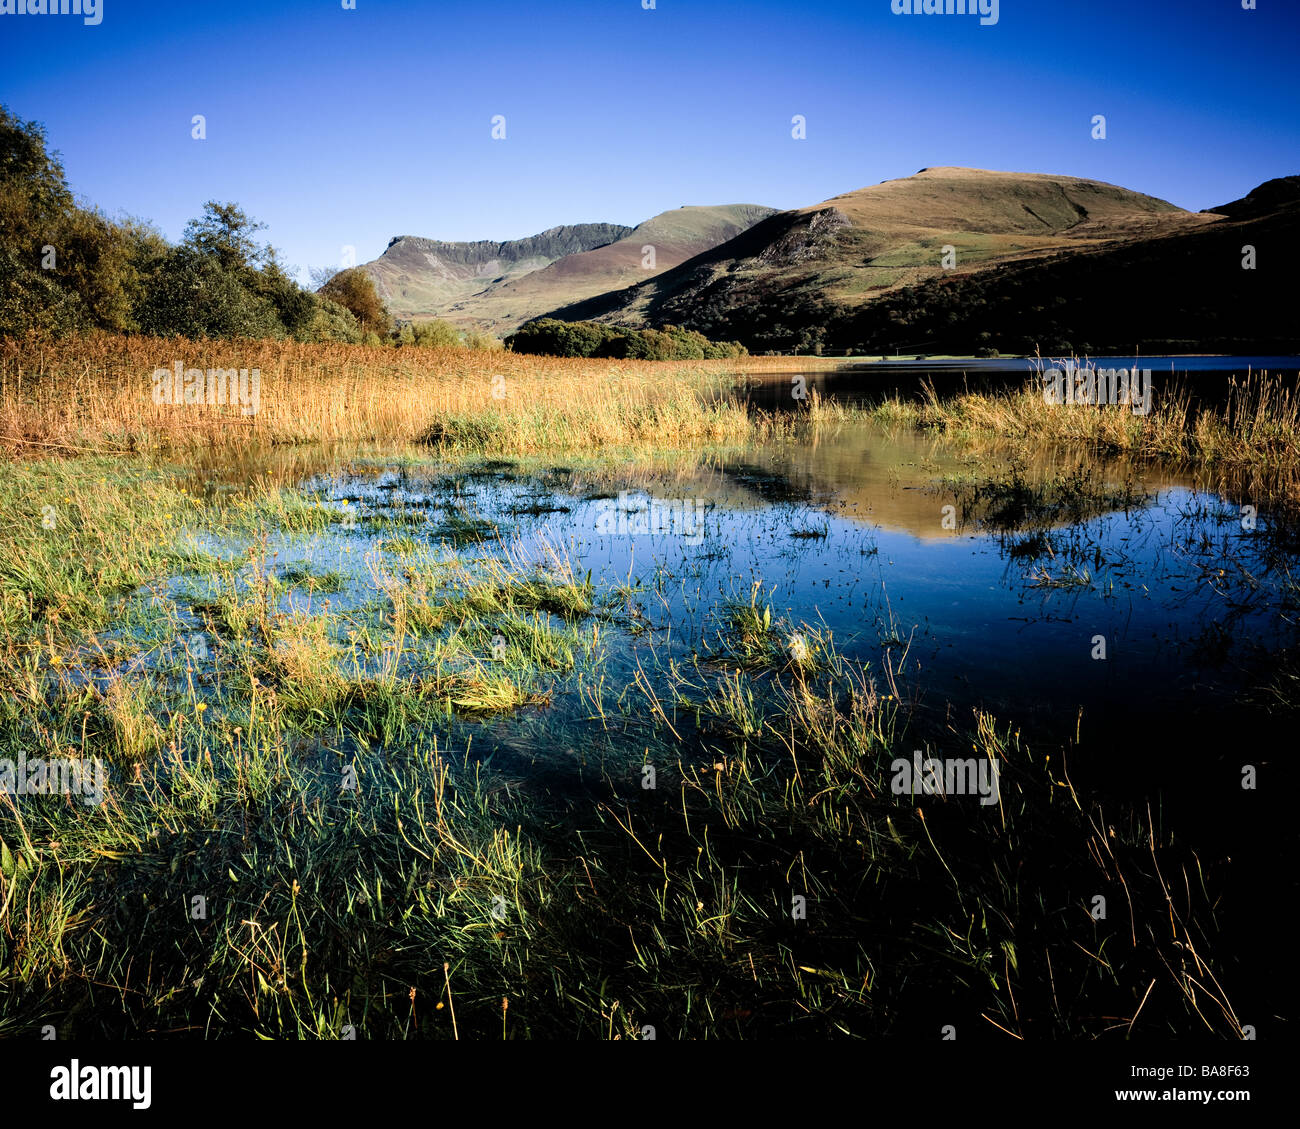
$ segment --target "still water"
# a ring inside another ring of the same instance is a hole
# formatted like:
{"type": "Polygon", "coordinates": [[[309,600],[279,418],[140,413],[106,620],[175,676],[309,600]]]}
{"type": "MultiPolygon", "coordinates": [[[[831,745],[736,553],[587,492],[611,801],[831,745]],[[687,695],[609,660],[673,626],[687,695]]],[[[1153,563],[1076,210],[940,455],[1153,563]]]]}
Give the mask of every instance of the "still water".
{"type": "Polygon", "coordinates": [[[803,373],[771,373],[749,376],[747,385],[750,401],[767,408],[791,407],[790,381],[800,377],[807,390],[816,389],[821,396],[850,402],[864,397],[897,396],[905,399],[918,397],[928,384],[941,396],[963,391],[993,391],[1023,387],[1027,378],[1072,364],[1099,370],[1148,370],[1158,398],[1183,393],[1208,404],[1220,400],[1233,383],[1265,376],[1294,382],[1300,380],[1300,357],[1294,356],[1128,356],[961,359],[892,358],[850,363],[832,369],[803,373]]]}
{"type": "MultiPolygon", "coordinates": [[[[406,527],[416,544],[436,545],[434,514],[454,512],[494,524],[499,537],[457,551],[543,561],[557,555],[603,588],[630,585],[646,631],[613,639],[604,672],[614,683],[669,660],[689,662],[723,629],[718,611],[729,601],[755,601],[799,629],[829,632],[841,653],[881,676],[888,665],[914,708],[911,734],[918,744],[949,740],[980,709],[1019,726],[1030,741],[1071,750],[1074,779],[1130,793],[1152,787],[1176,796],[1180,774],[1194,802],[1221,820],[1245,756],[1262,757],[1294,742],[1271,688],[1278,654],[1297,642],[1297,542],[1262,512],[1243,522],[1242,502],[1186,475],[1060,449],[972,451],[910,430],[857,423],[814,440],[631,465],[585,461],[579,466],[498,462],[467,468],[440,468],[419,451],[274,452],[239,467],[197,467],[195,480],[210,490],[238,490],[254,477],[294,482],[333,506],[347,500],[362,516],[357,529],[279,538],[279,565],[301,561],[342,572],[359,595],[371,587],[375,555],[401,563],[391,541],[366,527],[368,517],[416,511],[431,520],[406,527]],[[1070,480],[1100,495],[1063,514],[1040,514],[1015,528],[992,528],[978,506],[966,506],[971,486],[1013,471],[1027,488],[1070,480]]],[[[575,686],[560,684],[549,708],[479,726],[480,751],[528,748],[533,758],[567,754],[582,742],[584,707],[575,686]]],[[[301,592],[285,596],[285,607],[302,606],[301,592]]]]}

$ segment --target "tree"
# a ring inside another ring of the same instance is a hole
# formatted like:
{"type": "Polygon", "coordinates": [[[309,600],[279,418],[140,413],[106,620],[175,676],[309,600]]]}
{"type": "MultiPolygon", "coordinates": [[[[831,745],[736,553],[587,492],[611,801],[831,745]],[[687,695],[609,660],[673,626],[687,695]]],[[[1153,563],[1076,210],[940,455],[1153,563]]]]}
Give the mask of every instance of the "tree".
{"type": "Polygon", "coordinates": [[[265,267],[254,275],[253,291],[272,305],[286,333],[298,340],[309,340],[318,304],[315,296],[302,289],[290,276],[280,262],[276,250],[268,247],[265,267]]]}
{"type": "Polygon", "coordinates": [[[441,319],[414,323],[410,326],[411,332],[411,343],[419,346],[441,348],[454,348],[460,346],[460,335],[453,325],[441,319]]]}
{"type": "Polygon", "coordinates": [[[44,130],[38,123],[22,120],[0,105],[0,333],[20,333],[33,328],[58,330],[83,324],[89,319],[84,304],[76,293],[63,286],[56,270],[46,268],[45,246],[54,246],[56,263],[61,249],[57,232],[75,205],[57,157],[47,152],[44,130]]]}
{"type": "MultiPolygon", "coordinates": [[[[57,156],[47,150],[44,130],[38,123],[22,121],[0,105],[0,333],[18,334],[31,330],[62,332],[99,328],[122,332],[141,331],[164,336],[283,338],[287,333],[299,340],[360,340],[363,332],[355,316],[340,305],[304,291],[281,264],[274,249],[255,238],[264,227],[235,203],[207,202],[201,216],[187,224],[183,241],[174,248],[149,224],[129,218],[117,222],[73,199],[57,156]]],[[[373,328],[386,328],[387,312],[380,319],[366,306],[373,328]]]]}
{"type": "Polygon", "coordinates": [[[277,338],[285,335],[273,304],[246,286],[237,272],[223,270],[217,257],[203,254],[190,245],[183,244],[172,249],[151,277],[139,317],[143,332],[164,336],[178,335],[190,338],[277,338]]]}
{"type": "Polygon", "coordinates": [[[252,237],[254,233],[265,228],[264,224],[255,221],[235,203],[205,202],[203,217],[189,221],[184,233],[183,242],[202,254],[215,257],[224,270],[238,272],[250,271],[274,256],[269,248],[259,245],[252,237]]]}
{"type": "Polygon", "coordinates": [[[378,294],[372,277],[361,268],[349,268],[336,274],[328,280],[318,293],[351,311],[366,333],[389,333],[392,327],[392,317],[378,294]]]}
{"type": "Polygon", "coordinates": [[[308,273],[312,290],[318,292],[339,272],[339,268],[328,267],[308,267],[308,273]]]}
{"type": "Polygon", "coordinates": [[[73,198],[57,155],[47,152],[44,128],[39,123],[18,118],[0,104],[0,186],[7,190],[0,219],[6,239],[21,226],[28,230],[73,207],[73,198]]]}

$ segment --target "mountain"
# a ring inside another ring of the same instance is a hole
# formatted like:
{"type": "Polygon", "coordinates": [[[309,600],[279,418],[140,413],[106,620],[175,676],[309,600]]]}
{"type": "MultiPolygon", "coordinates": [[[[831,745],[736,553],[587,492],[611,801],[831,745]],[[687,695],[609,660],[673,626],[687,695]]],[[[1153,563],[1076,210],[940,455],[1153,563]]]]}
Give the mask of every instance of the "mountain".
{"type": "Polygon", "coordinates": [[[610,224],[588,224],[555,228],[531,238],[504,243],[447,243],[413,237],[395,238],[381,257],[365,265],[394,316],[405,319],[439,316],[460,323],[477,323],[502,334],[560,304],[567,304],[630,285],[667,270],[739,234],[775,211],[756,205],[742,204],[712,207],[683,207],[654,217],[633,228],[610,224]],[[647,255],[646,247],[653,247],[653,260],[647,255]]]}
{"type": "Polygon", "coordinates": [[[528,238],[504,242],[446,242],[410,236],[393,237],[381,257],[362,266],[374,279],[378,292],[395,316],[406,319],[437,316],[453,303],[489,286],[545,267],[566,256],[587,251],[615,242],[634,230],[624,225],[594,223],[555,227],[528,238]]]}
{"type": "Polygon", "coordinates": [[[807,326],[820,326],[827,347],[865,352],[914,351],[968,353],[980,347],[1015,353],[1145,354],[1170,353],[1292,354],[1300,352],[1300,326],[1295,318],[1292,266],[1300,257],[1300,176],[1268,181],[1242,199],[1203,214],[1204,224],[1119,243],[1003,265],[995,270],[935,280],[894,292],[846,317],[809,306],[792,317],[807,326]]]}
{"type": "Polygon", "coordinates": [[[842,321],[888,293],[936,278],[955,278],[1018,262],[1193,231],[1216,221],[1217,216],[1185,211],[1165,201],[1102,182],[1072,177],[933,167],[909,177],[850,192],[810,207],[774,214],[743,233],[641,284],[547,311],[545,315],[568,320],[596,319],[634,325],[676,324],[699,330],[714,339],[740,339],[753,349],[797,347],[802,331],[829,321],[842,321]],[[946,270],[942,259],[947,245],[955,249],[955,267],[946,270]]]}
{"type": "Polygon", "coordinates": [[[738,340],[755,352],[970,353],[978,349],[1006,352],[1288,352],[1300,349],[1300,331],[1287,304],[1293,288],[1286,271],[1300,255],[1300,176],[1279,177],[1210,212],[1193,213],[1153,197],[1102,182],[1075,177],[935,167],[798,209],[779,213],[752,205],[677,209],[630,228],[602,224],[562,228],[510,244],[450,244],[398,239],[369,269],[385,278],[386,295],[398,316],[443,316],[490,325],[500,334],[540,316],[638,326],[680,325],[716,340],[738,340]],[[643,246],[655,247],[654,268],[642,267],[643,246]],[[1242,269],[1247,246],[1257,249],[1253,269],[1242,269]],[[948,246],[955,252],[955,265],[943,264],[948,246]]]}
{"type": "Polygon", "coordinates": [[[593,250],[571,254],[539,270],[492,285],[450,306],[445,315],[454,320],[473,320],[498,332],[508,332],[561,303],[571,303],[639,283],[729,240],[775,212],[772,208],[742,204],[711,207],[685,206],[644,221],[623,238],[593,250]],[[653,260],[646,252],[653,247],[653,260]]]}

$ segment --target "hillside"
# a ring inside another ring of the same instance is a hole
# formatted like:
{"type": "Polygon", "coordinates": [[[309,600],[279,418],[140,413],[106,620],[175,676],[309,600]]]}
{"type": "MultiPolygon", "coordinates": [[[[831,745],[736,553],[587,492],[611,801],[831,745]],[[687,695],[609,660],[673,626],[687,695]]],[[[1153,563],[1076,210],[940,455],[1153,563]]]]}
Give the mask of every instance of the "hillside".
{"type": "Polygon", "coordinates": [[[794,317],[809,325],[824,322],[827,347],[865,352],[919,351],[965,353],[981,347],[1016,353],[1113,353],[1300,353],[1300,327],[1295,318],[1291,265],[1300,255],[1300,176],[1269,181],[1244,198],[1205,214],[1204,225],[1123,243],[1009,264],[993,271],[939,279],[892,293],[846,317],[809,307],[794,317]],[[1243,269],[1243,247],[1255,248],[1255,269],[1243,269]]]}
{"type": "Polygon", "coordinates": [[[1194,230],[1216,221],[1213,215],[1189,213],[1165,201],[1097,181],[1071,177],[934,167],[909,177],[850,192],[804,209],[777,213],[734,238],[640,285],[546,312],[555,318],[608,320],[628,324],[681,324],[716,338],[738,338],[753,348],[790,348],[791,309],[818,311],[815,320],[792,328],[813,328],[817,322],[848,318],[864,303],[929,279],[958,277],[1002,265],[1194,230]],[[956,268],[947,271],[941,263],[945,244],[956,248],[956,268]]]}
{"type": "Polygon", "coordinates": [[[362,266],[375,280],[377,291],[397,318],[434,317],[454,303],[491,285],[535,271],[569,255],[589,251],[623,238],[634,229],[623,225],[594,223],[554,227],[534,236],[512,241],[446,242],[411,236],[395,237],[380,257],[362,266]]]}
{"type": "Polygon", "coordinates": [[[365,265],[392,314],[403,319],[441,317],[459,323],[476,323],[503,335],[547,310],[641,282],[729,240],[774,212],[758,205],[742,204],[711,207],[683,207],[654,217],[633,228],[611,224],[588,224],[554,228],[531,238],[507,242],[448,243],[408,236],[394,239],[381,257],[365,265]],[[653,267],[646,266],[645,246],[654,247],[653,267]]]}
{"type": "Polygon", "coordinates": [[[742,204],[712,207],[686,206],[648,219],[623,238],[593,250],[570,254],[537,271],[490,285],[474,295],[452,304],[444,314],[455,321],[472,320],[502,334],[560,304],[572,303],[633,285],[674,267],[733,238],[775,212],[772,208],[742,204]],[[644,247],[654,247],[653,266],[647,266],[644,247]]]}

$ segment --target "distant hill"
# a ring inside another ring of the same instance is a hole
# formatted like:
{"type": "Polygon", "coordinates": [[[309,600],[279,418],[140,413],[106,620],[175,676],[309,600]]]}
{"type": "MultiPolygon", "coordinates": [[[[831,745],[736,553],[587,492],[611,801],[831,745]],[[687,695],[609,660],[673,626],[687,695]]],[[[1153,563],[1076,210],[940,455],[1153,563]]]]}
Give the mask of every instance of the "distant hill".
{"type": "Polygon", "coordinates": [[[772,208],[742,204],[710,207],[685,206],[644,221],[623,238],[596,249],[567,255],[542,269],[489,286],[470,297],[454,303],[445,313],[453,320],[473,320],[497,332],[508,332],[560,303],[571,303],[644,281],[729,240],[775,212],[772,208]],[[653,261],[644,251],[653,247],[653,261]]]}
{"type": "Polygon", "coordinates": [[[643,281],[731,238],[774,212],[758,205],[742,204],[711,207],[683,207],[654,217],[633,228],[610,224],[587,224],[555,228],[528,239],[506,242],[448,243],[414,237],[395,238],[382,256],[365,266],[394,315],[405,320],[439,316],[457,322],[478,324],[502,334],[560,304],[567,304],[643,281]],[[654,247],[652,261],[644,249],[654,247]]]}
{"type": "Polygon", "coordinates": [[[846,193],[810,207],[774,214],[736,237],[638,285],[545,312],[547,316],[569,320],[601,320],[630,325],[683,325],[715,339],[739,339],[754,350],[805,347],[843,337],[832,330],[889,293],[939,278],[952,279],[1015,263],[1194,231],[1215,222],[1217,216],[1185,211],[1163,200],[1084,178],[934,167],[909,177],[846,193]],[[955,248],[955,269],[943,266],[944,246],[955,248]]]}
{"type": "Polygon", "coordinates": [[[634,229],[623,225],[596,223],[554,227],[531,237],[510,241],[446,242],[411,236],[394,237],[381,257],[363,266],[375,281],[378,292],[394,315],[400,318],[432,317],[444,313],[451,304],[491,285],[535,271],[569,255],[589,251],[621,239],[634,229]]]}
{"type": "Polygon", "coordinates": [[[1235,220],[1245,220],[1264,217],[1295,206],[1300,199],[1300,176],[1289,176],[1268,181],[1253,189],[1245,198],[1208,210],[1212,214],[1219,214],[1235,220]]]}

